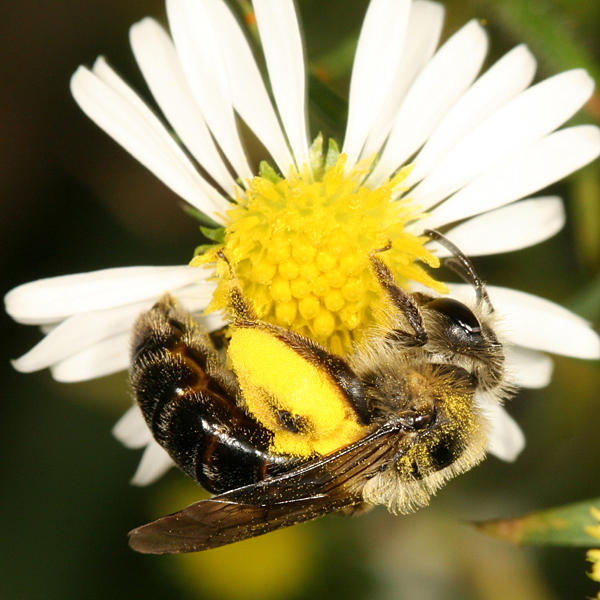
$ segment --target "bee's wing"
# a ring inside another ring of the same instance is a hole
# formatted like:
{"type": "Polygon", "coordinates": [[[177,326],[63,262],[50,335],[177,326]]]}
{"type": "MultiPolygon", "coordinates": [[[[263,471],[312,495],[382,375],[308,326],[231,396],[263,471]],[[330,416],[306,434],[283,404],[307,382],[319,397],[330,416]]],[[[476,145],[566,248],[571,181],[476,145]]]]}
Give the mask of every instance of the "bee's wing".
{"type": "Polygon", "coordinates": [[[274,530],[318,517],[350,505],[360,503],[362,484],[396,452],[398,435],[403,435],[398,426],[387,425],[353,444],[323,458],[308,463],[285,474],[227,492],[193,504],[183,510],[132,530],[128,541],[134,550],[145,553],[159,554],[191,552],[208,549],[260,535],[274,530]]]}

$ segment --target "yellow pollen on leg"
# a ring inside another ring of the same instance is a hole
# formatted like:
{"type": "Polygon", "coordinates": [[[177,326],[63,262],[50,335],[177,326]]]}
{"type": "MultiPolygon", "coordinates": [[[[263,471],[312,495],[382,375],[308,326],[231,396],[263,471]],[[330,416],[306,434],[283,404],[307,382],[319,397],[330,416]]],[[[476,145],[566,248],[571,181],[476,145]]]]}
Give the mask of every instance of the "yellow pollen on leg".
{"type": "MultiPolygon", "coordinates": [[[[228,222],[224,234],[224,243],[195,258],[191,264],[198,265],[215,261],[217,251],[222,248],[235,272],[241,288],[260,318],[305,335],[339,353],[349,352],[354,342],[377,322],[385,297],[375,279],[369,260],[370,253],[390,243],[392,247],[379,255],[401,284],[415,281],[444,293],[446,287],[429,276],[422,266],[437,267],[440,261],[424,247],[427,238],[406,233],[406,225],[422,217],[408,199],[392,200],[409,170],[402,170],[377,188],[371,189],[360,184],[371,169],[373,159],[362,161],[352,169],[345,170],[346,157],[342,154],[316,178],[305,172],[293,172],[286,178],[258,176],[247,182],[247,190],[235,200],[237,205],[227,213],[228,222]]],[[[228,274],[226,269],[217,271],[222,274],[209,309],[226,309],[228,274]]]]}

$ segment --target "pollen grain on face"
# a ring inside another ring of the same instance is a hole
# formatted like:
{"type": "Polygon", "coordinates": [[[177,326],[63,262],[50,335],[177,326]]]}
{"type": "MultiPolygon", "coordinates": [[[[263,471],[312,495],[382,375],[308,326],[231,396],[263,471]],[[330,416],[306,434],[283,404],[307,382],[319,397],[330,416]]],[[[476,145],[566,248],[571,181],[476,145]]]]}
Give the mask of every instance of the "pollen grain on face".
{"type": "MultiPolygon", "coordinates": [[[[191,265],[212,263],[222,248],[232,265],[245,295],[251,300],[260,319],[272,322],[311,338],[338,354],[346,353],[367,328],[377,323],[381,310],[381,294],[370,267],[369,254],[390,244],[390,249],[381,256],[398,279],[406,284],[414,280],[443,293],[446,287],[427,274],[419,262],[431,267],[439,267],[439,261],[424,246],[428,238],[415,236],[405,231],[406,225],[420,218],[418,210],[406,199],[394,200],[393,195],[398,192],[409,170],[405,168],[374,190],[360,184],[371,168],[373,159],[362,160],[352,169],[346,170],[346,157],[342,153],[328,166],[313,171],[293,172],[286,178],[279,178],[269,166],[263,165],[260,174],[248,182],[245,194],[236,197],[236,206],[228,212],[223,243],[194,258],[191,265]]],[[[228,270],[217,270],[218,285],[209,310],[226,308],[228,270]]]]}

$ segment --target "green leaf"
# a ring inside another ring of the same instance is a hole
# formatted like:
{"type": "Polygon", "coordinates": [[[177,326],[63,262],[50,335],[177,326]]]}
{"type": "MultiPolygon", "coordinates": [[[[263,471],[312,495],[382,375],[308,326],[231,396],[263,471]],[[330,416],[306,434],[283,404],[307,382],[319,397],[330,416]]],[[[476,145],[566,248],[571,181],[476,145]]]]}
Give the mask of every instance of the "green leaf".
{"type": "Polygon", "coordinates": [[[266,161],[262,160],[259,164],[259,176],[275,184],[279,182],[282,178],[278,175],[274,168],[266,161]]]}
{"type": "Polygon", "coordinates": [[[325,170],[332,166],[336,164],[340,153],[339,147],[335,139],[331,138],[328,141],[328,147],[325,160],[325,170]]]}
{"type": "Polygon", "coordinates": [[[592,507],[600,508],[600,497],[587,501],[537,512],[511,519],[497,520],[475,523],[476,527],[481,531],[491,536],[522,545],[565,546],[581,546],[585,547],[600,546],[600,540],[586,532],[586,527],[599,525],[589,512],[592,507]]]}
{"type": "Polygon", "coordinates": [[[201,255],[215,247],[215,245],[213,244],[203,244],[198,246],[194,249],[193,256],[197,256],[201,255]]]}
{"type": "Polygon", "coordinates": [[[317,181],[321,177],[323,166],[323,136],[320,131],[313,141],[309,150],[309,158],[313,175],[317,181]]]}
{"type": "Polygon", "coordinates": [[[225,239],[225,227],[210,228],[201,226],[200,230],[204,236],[208,239],[213,241],[217,243],[224,243],[225,239]]]}
{"type": "Polygon", "coordinates": [[[204,226],[208,227],[212,229],[221,227],[220,225],[207,215],[203,213],[196,208],[188,204],[182,204],[183,211],[196,220],[200,222],[204,226]]]}

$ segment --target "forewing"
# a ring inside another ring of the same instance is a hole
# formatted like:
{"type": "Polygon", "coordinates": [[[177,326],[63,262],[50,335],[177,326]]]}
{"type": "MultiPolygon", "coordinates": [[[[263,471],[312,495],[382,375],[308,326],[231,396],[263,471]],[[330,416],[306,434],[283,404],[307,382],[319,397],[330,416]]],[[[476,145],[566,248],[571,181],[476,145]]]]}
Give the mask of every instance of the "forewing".
{"type": "Polygon", "coordinates": [[[388,425],[331,455],[308,463],[283,475],[230,491],[193,504],[183,510],[130,531],[129,545],[136,551],[153,554],[182,553],[209,549],[263,534],[277,529],[313,519],[344,507],[360,503],[362,484],[384,464],[395,452],[399,435],[403,435],[397,426],[388,425]]]}

